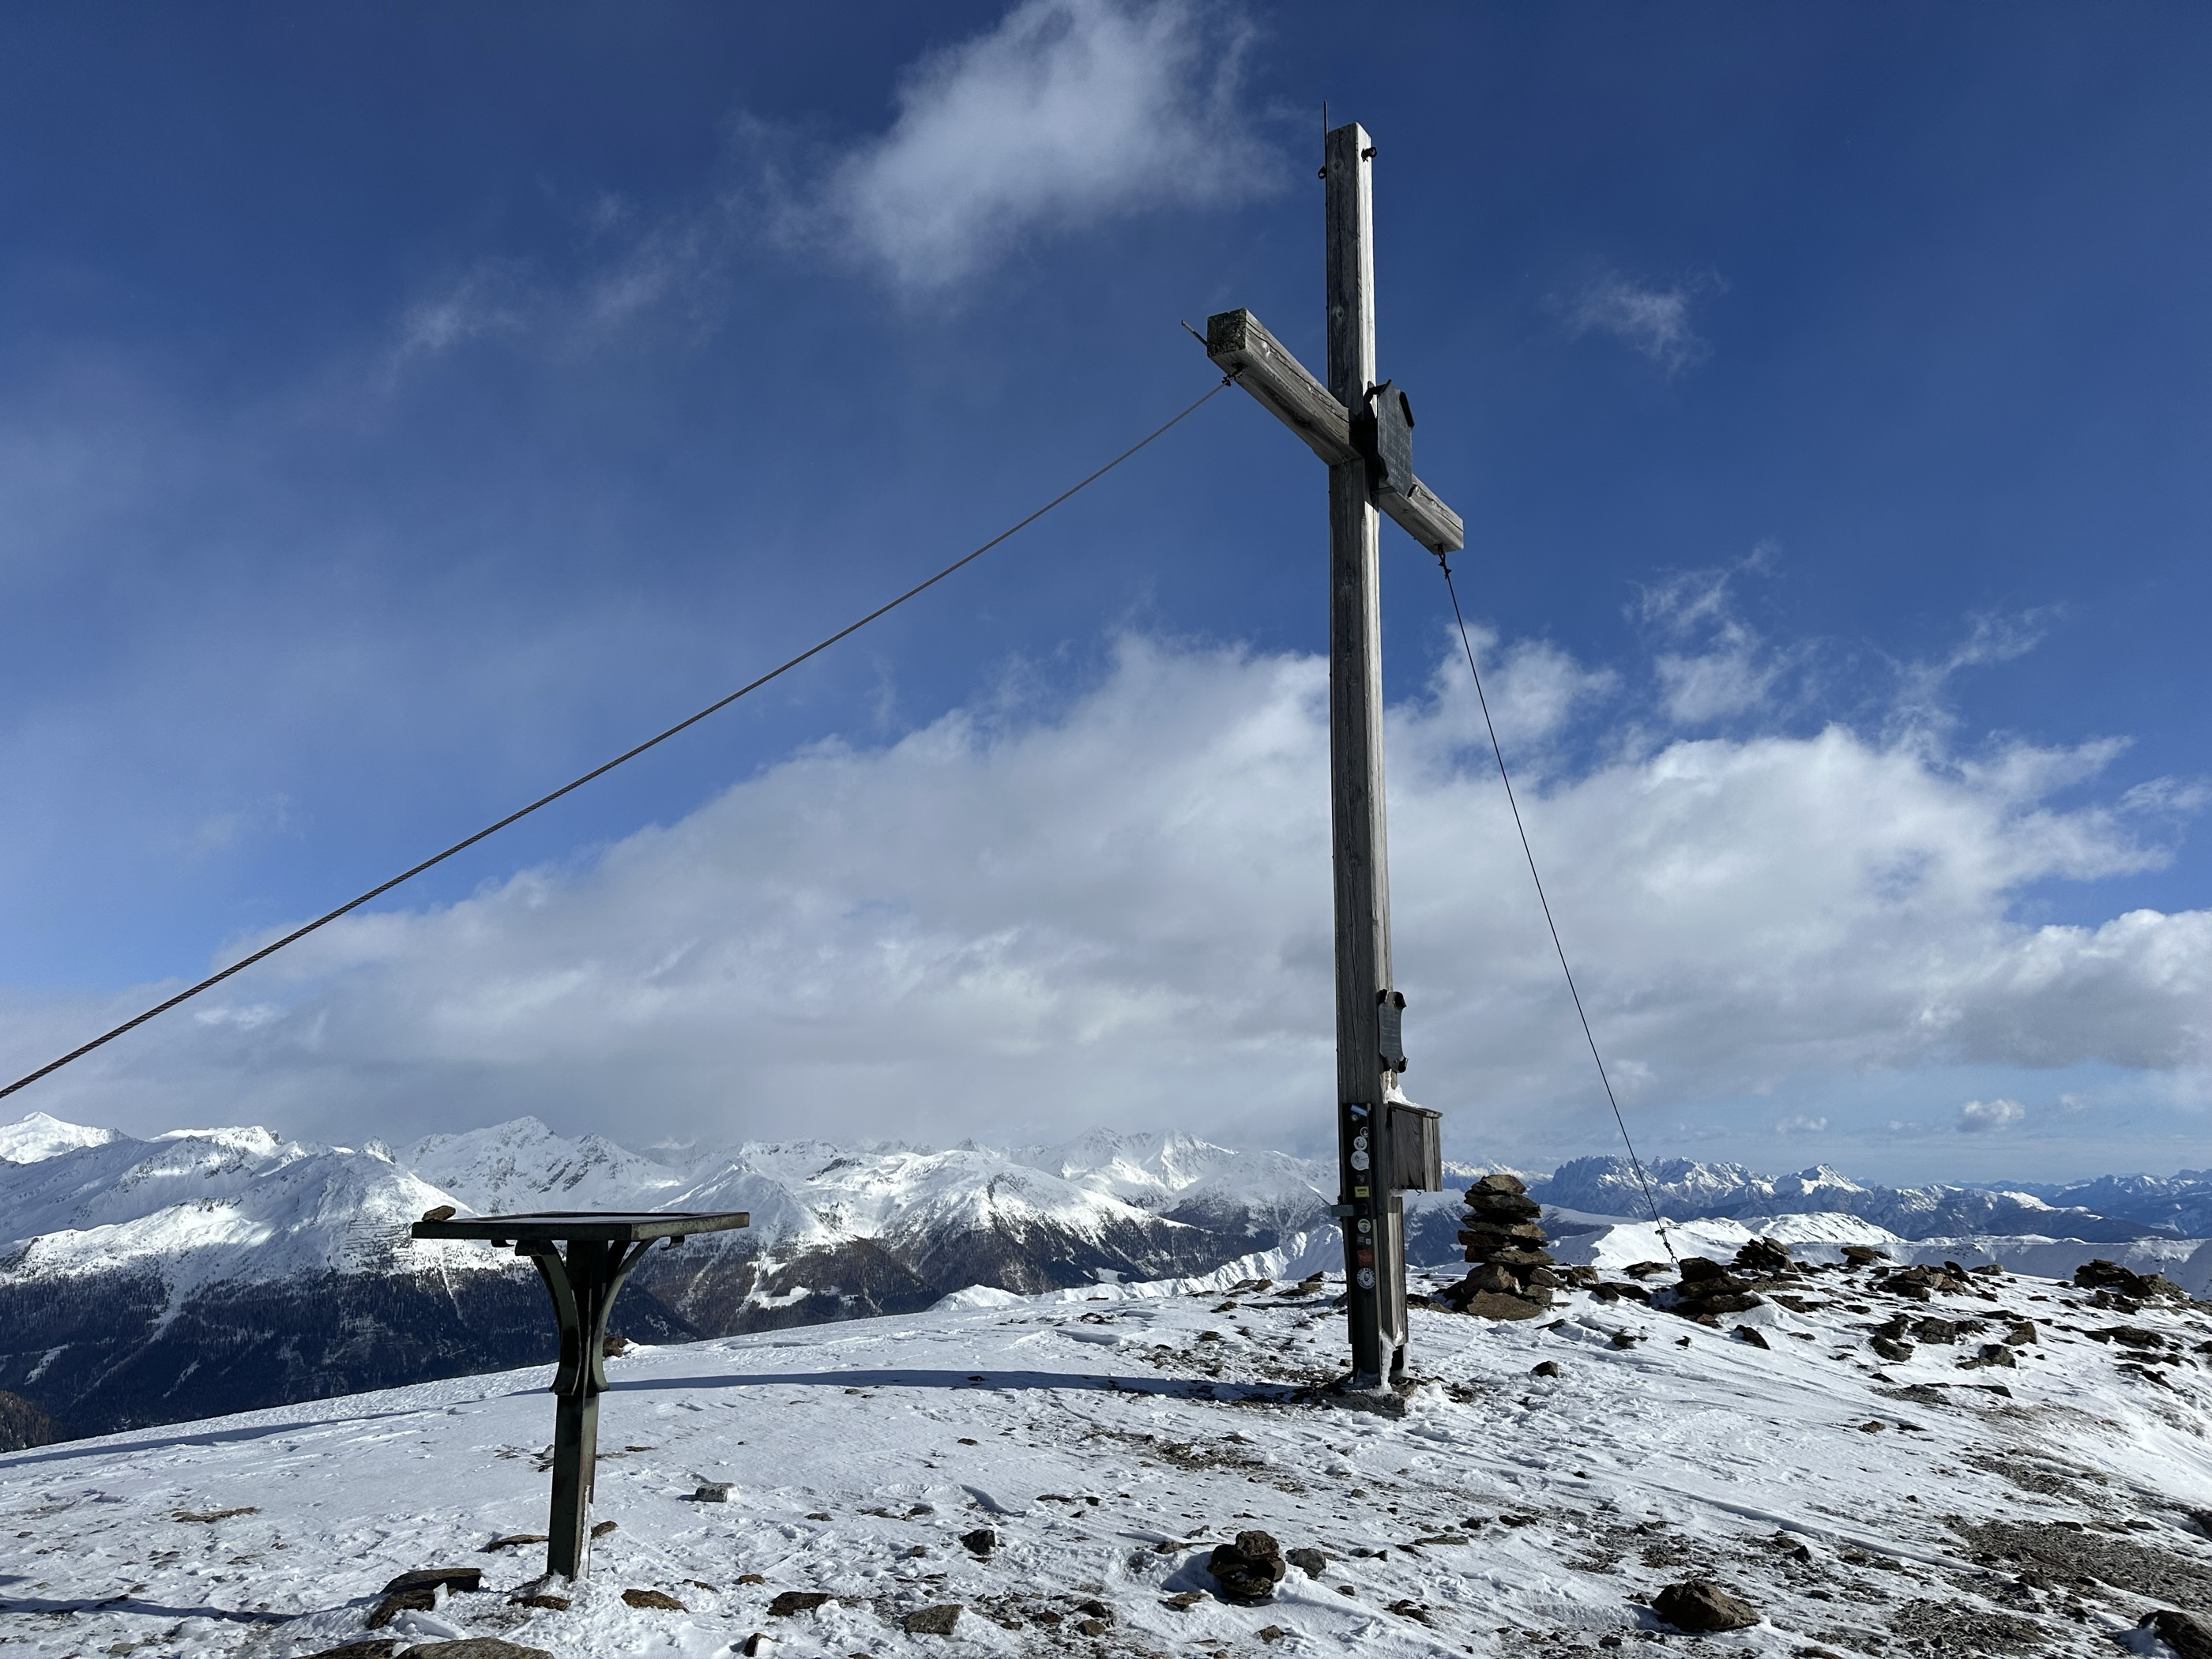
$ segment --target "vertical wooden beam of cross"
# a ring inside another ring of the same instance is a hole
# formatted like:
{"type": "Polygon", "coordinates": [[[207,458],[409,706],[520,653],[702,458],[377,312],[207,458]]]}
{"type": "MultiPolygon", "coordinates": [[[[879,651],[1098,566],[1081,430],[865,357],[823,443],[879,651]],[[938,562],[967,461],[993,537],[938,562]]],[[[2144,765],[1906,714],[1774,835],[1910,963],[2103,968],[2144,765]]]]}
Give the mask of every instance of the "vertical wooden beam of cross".
{"type": "Polygon", "coordinates": [[[1394,384],[1376,382],[1371,172],[1376,148],[1356,122],[1325,133],[1328,382],[1318,381],[1246,310],[1226,312],[1208,319],[1207,355],[1304,441],[1329,467],[1330,741],[1340,1189],[1334,1212],[1343,1224],[1352,1368],[1346,1387],[1356,1392],[1385,1391],[1404,1375],[1407,1355],[1402,1191],[1441,1188],[1436,1115],[1404,1104],[1395,1085],[1407,1066],[1399,1036],[1403,999],[1392,984],[1381,672],[1378,509],[1440,556],[1464,546],[1463,522],[1411,472],[1411,404],[1394,384]]]}

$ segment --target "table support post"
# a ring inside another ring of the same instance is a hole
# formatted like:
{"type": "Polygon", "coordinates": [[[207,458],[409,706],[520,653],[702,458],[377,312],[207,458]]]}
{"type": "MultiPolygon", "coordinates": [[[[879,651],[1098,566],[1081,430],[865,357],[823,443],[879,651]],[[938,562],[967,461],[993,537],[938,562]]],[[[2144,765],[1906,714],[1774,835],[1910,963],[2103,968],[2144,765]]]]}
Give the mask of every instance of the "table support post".
{"type": "Polygon", "coordinates": [[[565,1261],[553,1241],[520,1240],[515,1249],[532,1259],[554,1304],[560,1335],[559,1361],[552,1387],[556,1402],[547,1571],[574,1580],[587,1577],[590,1539],[588,1516],[594,1480],[599,1395],[606,1389],[603,1349],[609,1316],[617,1294],[651,1241],[627,1245],[577,1239],[569,1243],[565,1261]]]}
{"type": "Polygon", "coordinates": [[[595,1470],[599,1413],[598,1394],[569,1393],[556,1396],[553,1471],[549,1530],[547,1571],[575,1580],[587,1576],[589,1540],[588,1517],[592,1483],[595,1470]]]}

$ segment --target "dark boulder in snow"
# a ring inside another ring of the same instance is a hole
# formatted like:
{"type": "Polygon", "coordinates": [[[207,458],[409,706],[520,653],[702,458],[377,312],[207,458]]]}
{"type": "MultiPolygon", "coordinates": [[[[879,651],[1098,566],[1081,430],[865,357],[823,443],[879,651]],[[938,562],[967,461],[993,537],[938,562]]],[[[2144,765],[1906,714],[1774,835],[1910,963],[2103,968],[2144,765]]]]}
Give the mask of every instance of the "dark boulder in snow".
{"type": "Polygon", "coordinates": [[[2164,1300],[2187,1302],[2189,1295],[2179,1285],[2159,1273],[2140,1274],[2110,1261],[2097,1258],[2077,1267],[2073,1282],[2077,1288],[2106,1291],[2137,1301],[2164,1300]]]}
{"type": "Polygon", "coordinates": [[[778,1594],[770,1603],[767,1613],[773,1617],[788,1617],[816,1610],[833,1599],[828,1593],[799,1591],[785,1591],[778,1594]]]}
{"type": "Polygon", "coordinates": [[[368,1629],[380,1629],[404,1611],[430,1612],[435,1610],[439,1589],[467,1593],[481,1589],[482,1569],[472,1567],[448,1567],[412,1571],[400,1574],[386,1584],[382,1600],[366,1621],[368,1629]]]}
{"type": "Polygon", "coordinates": [[[2144,1617],[2140,1626],[2153,1632],[2181,1659],[2212,1659],[2212,1628],[2196,1615],[2176,1610],[2159,1610],[2144,1617]]]}
{"type": "Polygon", "coordinates": [[[1233,1543],[1217,1546],[1209,1558],[1206,1569],[1219,1584],[1224,1598],[1235,1601],[1255,1602],[1271,1599],[1287,1571],[1286,1561],[1274,1537],[1262,1530],[1240,1531],[1233,1543]]]}
{"type": "Polygon", "coordinates": [[[919,1608],[907,1614],[903,1621],[903,1629],[908,1635],[952,1636],[963,1608],[960,1604],[939,1604],[919,1608]]]}
{"type": "Polygon", "coordinates": [[[1750,1627],[1759,1623],[1761,1616],[1749,1603],[1707,1580],[1691,1579],[1667,1587],[1654,1599],[1653,1610],[1660,1619],[1682,1631],[1700,1633],[1717,1632],[1750,1627]]]}
{"type": "Polygon", "coordinates": [[[1790,1271],[1794,1265],[1788,1248],[1778,1241],[1766,1237],[1754,1237],[1745,1243],[1735,1255],[1735,1266],[1760,1276],[1771,1276],[1790,1271]]]}

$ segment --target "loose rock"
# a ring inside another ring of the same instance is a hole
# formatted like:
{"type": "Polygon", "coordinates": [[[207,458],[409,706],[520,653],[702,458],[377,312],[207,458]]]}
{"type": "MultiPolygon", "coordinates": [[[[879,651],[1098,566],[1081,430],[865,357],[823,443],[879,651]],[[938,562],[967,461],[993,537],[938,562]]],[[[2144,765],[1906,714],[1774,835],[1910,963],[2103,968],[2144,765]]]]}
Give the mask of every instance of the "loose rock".
{"type": "Polygon", "coordinates": [[[441,1588],[457,1592],[476,1592],[481,1589],[482,1569],[474,1567],[447,1567],[412,1571],[400,1574],[386,1584],[383,1599],[365,1621],[368,1629],[380,1629],[403,1611],[433,1611],[437,1604],[437,1592],[441,1588]]]}
{"type": "Polygon", "coordinates": [[[1461,1303],[1447,1293],[1443,1299],[1468,1315],[1495,1320],[1511,1321],[1532,1318],[1547,1310],[1550,1304],[1550,1292],[1544,1291],[1528,1295],[1489,1292],[1480,1292],[1461,1303]]]}
{"type": "Polygon", "coordinates": [[[656,1589],[632,1588],[623,1590],[622,1599],[626,1604],[633,1608],[684,1612],[688,1610],[684,1604],[672,1595],[656,1589]]]}
{"type": "Polygon", "coordinates": [[[480,1591],[483,1569],[472,1566],[460,1566],[414,1570],[398,1575],[383,1588],[387,1595],[418,1589],[434,1589],[441,1587],[455,1592],[470,1593],[480,1591]]]}
{"type": "Polygon", "coordinates": [[[952,1636],[963,1610],[962,1604],[939,1604],[917,1609],[907,1614],[903,1621],[903,1628],[908,1635],[952,1636]]]}
{"type": "Polygon", "coordinates": [[[1653,1610],[1660,1619],[1682,1631],[1698,1633],[1717,1632],[1750,1627],[1759,1623],[1761,1616],[1749,1603],[1707,1580],[1692,1578],[1665,1588],[1653,1601],[1653,1610]]]}
{"type": "Polygon", "coordinates": [[[1262,1530],[1240,1531],[1233,1543],[1217,1546],[1209,1557],[1206,1569],[1220,1585],[1224,1599],[1249,1603],[1270,1600],[1288,1568],[1276,1539],[1262,1530]]]}
{"type": "Polygon", "coordinates": [[[420,1656],[422,1659],[555,1659],[549,1650],[512,1643],[495,1638],[473,1638],[413,1645],[404,1651],[409,1659],[420,1656]]]}
{"type": "Polygon", "coordinates": [[[2160,1274],[2140,1274],[2110,1261],[2097,1259],[2079,1266],[2072,1280],[2077,1288],[2108,1291],[2136,1301],[2168,1300],[2185,1303],[2190,1299],[2185,1290],[2160,1274]]]}
{"type": "Polygon", "coordinates": [[[995,1549],[999,1541],[995,1531],[986,1527],[960,1535],[960,1543],[971,1553],[980,1558],[988,1558],[995,1549]]]}
{"type": "Polygon", "coordinates": [[[1328,1564],[1325,1555],[1317,1548],[1307,1547],[1291,1549],[1285,1553],[1287,1561],[1303,1571],[1310,1579],[1316,1579],[1326,1571],[1328,1564]]]}
{"type": "Polygon", "coordinates": [[[1735,1254],[1735,1266],[1762,1276],[1772,1276],[1791,1271],[1795,1265],[1785,1244],[1768,1237],[1755,1237],[1747,1242],[1735,1254]]]}
{"type": "Polygon", "coordinates": [[[1752,1291],[1749,1282],[1734,1275],[1719,1263],[1704,1257],[1686,1258],[1680,1263],[1680,1284],[1659,1304],[1683,1317],[1701,1322],[1717,1324],[1718,1316],[1741,1312],[1763,1304],[1764,1298],[1752,1291]]]}
{"type": "Polygon", "coordinates": [[[830,1594],[819,1592],[785,1591],[778,1594],[769,1605],[768,1613],[770,1617],[788,1617],[816,1610],[833,1599],[830,1594]]]}

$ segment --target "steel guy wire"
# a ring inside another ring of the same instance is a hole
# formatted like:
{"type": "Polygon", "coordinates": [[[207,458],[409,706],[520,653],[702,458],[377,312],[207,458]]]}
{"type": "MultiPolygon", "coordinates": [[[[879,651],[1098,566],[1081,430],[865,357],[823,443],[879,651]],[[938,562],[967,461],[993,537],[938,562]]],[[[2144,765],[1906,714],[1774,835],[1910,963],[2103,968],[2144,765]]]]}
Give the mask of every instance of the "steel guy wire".
{"type": "Polygon", "coordinates": [[[1649,1180],[1629,1133],[1567,958],[1537,866],[1484,690],[1447,556],[1438,552],[1437,557],[1445,581],[1455,618],[1512,817],[1554,948],[1598,1074],[1662,1243],[1671,1261],[1678,1261],[1664,1219],[1658,1211],[1649,1180]]]}

